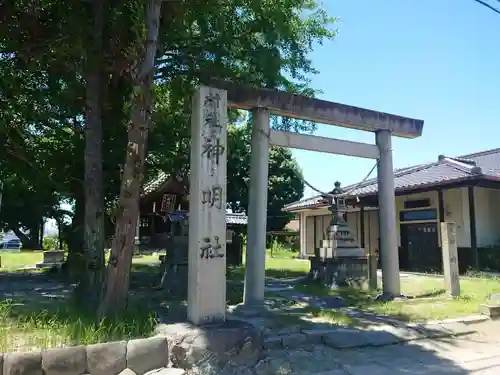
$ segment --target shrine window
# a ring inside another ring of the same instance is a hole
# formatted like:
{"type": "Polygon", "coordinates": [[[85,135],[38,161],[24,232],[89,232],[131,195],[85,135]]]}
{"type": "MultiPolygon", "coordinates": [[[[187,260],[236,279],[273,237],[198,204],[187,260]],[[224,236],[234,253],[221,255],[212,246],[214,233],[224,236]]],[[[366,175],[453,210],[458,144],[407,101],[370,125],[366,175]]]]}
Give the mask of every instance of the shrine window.
{"type": "Polygon", "coordinates": [[[436,209],[428,209],[426,210],[420,210],[404,211],[400,212],[400,221],[402,222],[415,221],[432,221],[437,220],[437,213],[436,209]]]}
{"type": "Polygon", "coordinates": [[[430,207],[431,206],[431,202],[430,199],[426,198],[428,199],[409,200],[405,201],[404,204],[404,209],[414,209],[430,207]]]}

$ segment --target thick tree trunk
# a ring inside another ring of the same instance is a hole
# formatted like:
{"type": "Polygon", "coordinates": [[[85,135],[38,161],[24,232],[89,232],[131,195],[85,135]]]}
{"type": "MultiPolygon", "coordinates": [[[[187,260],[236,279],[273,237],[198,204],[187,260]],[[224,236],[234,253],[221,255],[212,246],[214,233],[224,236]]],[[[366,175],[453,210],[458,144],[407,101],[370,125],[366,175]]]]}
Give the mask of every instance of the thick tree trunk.
{"type": "MultiPolygon", "coordinates": [[[[14,233],[19,239],[21,241],[22,247],[25,250],[40,250],[39,243],[39,235],[38,230],[31,229],[29,235],[28,235],[24,233],[18,228],[11,228],[14,233]]],[[[35,228],[37,228],[36,225],[35,228]]]]}
{"type": "Polygon", "coordinates": [[[125,161],[120,190],[119,207],[116,219],[115,231],[108,268],[106,288],[100,308],[100,316],[116,313],[125,308],[130,280],[130,272],[136,227],[139,214],[139,198],[141,185],[143,180],[145,153],[149,126],[151,117],[152,95],[152,87],[154,76],[154,66],[161,8],[161,0],[147,0],[146,13],[147,36],[143,47],[139,49],[138,58],[140,62],[133,73],[134,88],[131,99],[131,110],[128,131],[128,142],[125,161]]]}
{"type": "Polygon", "coordinates": [[[103,183],[102,136],[102,122],[103,48],[103,36],[105,4],[104,0],[93,0],[94,20],[94,32],[92,46],[89,50],[87,73],[85,124],[85,139],[84,162],[85,166],[84,183],[85,207],[84,230],[84,273],[79,285],[78,294],[85,301],[85,305],[89,308],[97,309],[101,296],[104,280],[105,271],[104,260],[104,206],[103,183]]]}

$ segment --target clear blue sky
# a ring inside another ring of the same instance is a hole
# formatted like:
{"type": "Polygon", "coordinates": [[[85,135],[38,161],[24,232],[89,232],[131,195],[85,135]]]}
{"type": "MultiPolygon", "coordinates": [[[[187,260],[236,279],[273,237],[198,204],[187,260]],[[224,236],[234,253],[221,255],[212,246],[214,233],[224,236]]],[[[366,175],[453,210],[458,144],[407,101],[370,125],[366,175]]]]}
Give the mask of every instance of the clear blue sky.
{"type": "MultiPolygon", "coordinates": [[[[323,90],[322,99],[421,119],[425,120],[423,137],[416,139],[393,138],[394,162],[395,168],[436,160],[439,154],[454,156],[500,147],[500,15],[470,0],[325,0],[330,14],[339,17],[338,35],[334,41],[316,47],[311,57],[320,74],[313,79],[313,87],[323,90]]],[[[374,164],[372,160],[294,150],[295,155],[307,181],[322,190],[328,190],[337,179],[344,185],[357,182],[364,178],[374,164]]],[[[374,143],[374,134],[325,125],[320,125],[315,135],[374,143]]],[[[491,4],[500,8],[500,1],[490,0],[491,4]]],[[[306,197],[314,194],[308,187],[305,193],[306,197]]]]}

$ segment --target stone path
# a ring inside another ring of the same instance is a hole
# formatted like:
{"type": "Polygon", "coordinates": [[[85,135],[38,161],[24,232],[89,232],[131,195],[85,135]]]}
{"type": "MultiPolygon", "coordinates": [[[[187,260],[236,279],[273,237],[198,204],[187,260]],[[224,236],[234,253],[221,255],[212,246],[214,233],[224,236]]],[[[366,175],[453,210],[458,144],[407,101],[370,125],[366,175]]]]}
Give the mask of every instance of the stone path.
{"type": "MultiPolygon", "coordinates": [[[[490,322],[468,326],[468,334],[453,336],[437,333],[433,336],[427,336],[421,332],[411,337],[394,339],[398,334],[381,331],[379,335],[373,334],[367,335],[362,331],[348,330],[316,336],[318,340],[314,343],[301,341],[297,334],[281,346],[266,347],[255,365],[234,367],[229,366],[221,371],[217,371],[217,375],[366,375],[401,375],[405,374],[428,375],[463,375],[467,374],[484,375],[496,375],[500,373],[500,322],[490,322]]],[[[458,327],[460,323],[447,323],[449,328],[458,327]]]]}
{"type": "Polygon", "coordinates": [[[404,374],[435,375],[473,374],[482,375],[495,375],[500,373],[500,364],[499,335],[496,339],[483,332],[457,338],[442,338],[424,339],[395,345],[360,347],[340,349],[329,345],[307,345],[300,348],[285,350],[271,349],[266,352],[263,359],[255,367],[255,373],[259,375],[278,374],[301,375],[383,375],[400,375],[404,374]]]}
{"type": "Polygon", "coordinates": [[[276,312],[294,312],[291,303],[308,305],[314,307],[336,309],[363,323],[363,328],[344,328],[327,323],[307,322],[301,326],[284,326],[281,315],[274,319],[269,317],[245,318],[254,325],[260,327],[264,334],[264,350],[257,365],[250,368],[240,368],[227,373],[264,375],[273,374],[306,375],[312,374],[323,375],[340,375],[417,374],[421,375],[462,374],[492,375],[500,373],[500,323],[486,323],[476,324],[478,320],[474,318],[464,322],[448,321],[423,324],[408,324],[392,318],[378,315],[347,306],[339,297],[313,297],[293,289],[294,280],[266,280],[266,290],[281,296],[276,298],[274,304],[267,302],[276,312]]]}

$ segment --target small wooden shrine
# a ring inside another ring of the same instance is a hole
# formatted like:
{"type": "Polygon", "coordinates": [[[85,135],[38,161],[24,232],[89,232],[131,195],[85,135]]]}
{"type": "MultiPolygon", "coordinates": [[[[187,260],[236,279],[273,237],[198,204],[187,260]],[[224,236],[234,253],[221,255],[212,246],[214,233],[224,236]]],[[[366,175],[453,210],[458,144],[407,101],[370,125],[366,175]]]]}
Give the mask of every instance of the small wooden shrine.
{"type": "MultiPolygon", "coordinates": [[[[188,242],[188,233],[189,197],[187,182],[180,181],[161,171],[157,177],[144,185],[140,200],[140,216],[138,241],[140,251],[156,251],[167,250],[166,261],[178,264],[187,264],[188,242]]],[[[247,223],[247,217],[243,214],[228,214],[226,219],[227,229],[226,261],[228,265],[240,265],[242,261],[242,233],[247,223]]]]}

